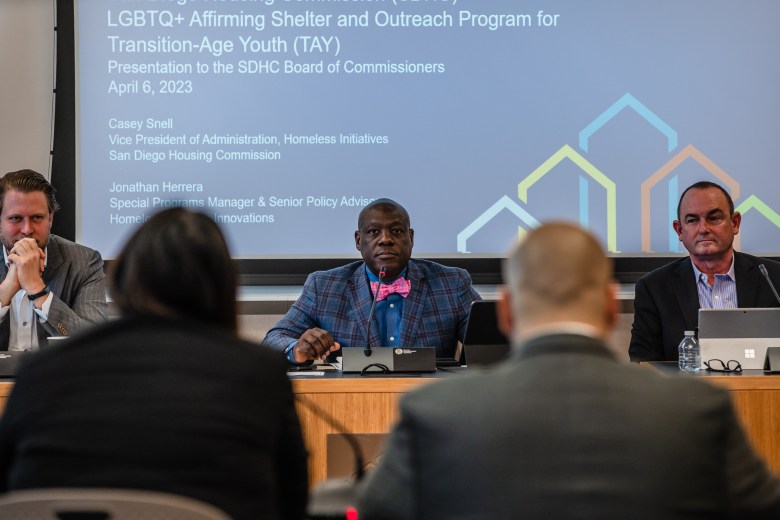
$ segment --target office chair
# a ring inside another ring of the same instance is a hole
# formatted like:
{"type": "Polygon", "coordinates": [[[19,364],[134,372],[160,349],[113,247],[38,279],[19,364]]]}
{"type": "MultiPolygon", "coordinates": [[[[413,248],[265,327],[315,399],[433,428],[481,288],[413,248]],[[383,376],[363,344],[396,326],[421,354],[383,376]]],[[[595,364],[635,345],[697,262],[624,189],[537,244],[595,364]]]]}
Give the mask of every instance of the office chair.
{"type": "Polygon", "coordinates": [[[117,489],[73,488],[46,488],[40,489],[15,491],[0,495],[0,517],[4,520],[231,520],[224,512],[213,506],[192,498],[159,492],[117,489]]]}

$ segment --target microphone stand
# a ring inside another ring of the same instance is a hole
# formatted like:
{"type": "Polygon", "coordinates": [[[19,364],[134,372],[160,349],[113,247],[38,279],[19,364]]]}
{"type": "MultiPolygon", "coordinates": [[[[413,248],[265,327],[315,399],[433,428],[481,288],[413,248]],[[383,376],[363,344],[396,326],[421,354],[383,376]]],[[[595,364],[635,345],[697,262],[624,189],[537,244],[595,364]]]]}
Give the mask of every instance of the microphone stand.
{"type": "Polygon", "coordinates": [[[771,289],[778,303],[780,303],[780,296],[777,291],[773,283],[770,278],[767,270],[764,264],[759,264],[758,268],[761,273],[767,281],[769,286],[771,289]]]}
{"type": "MultiPolygon", "coordinates": [[[[763,368],[765,373],[778,373],[780,370],[777,365],[780,364],[780,352],[778,352],[780,347],[768,347],[765,356],[764,366],[763,368]]],[[[764,264],[759,264],[758,267],[761,273],[766,280],[774,295],[779,304],[780,302],[780,297],[772,281],[764,264]]]]}
{"type": "Polygon", "coordinates": [[[370,357],[372,353],[371,346],[371,326],[374,318],[375,308],[382,283],[386,273],[386,268],[382,266],[378,274],[378,283],[371,306],[368,320],[367,333],[367,342],[364,350],[364,354],[366,357],[370,357]]]}
{"type": "Polygon", "coordinates": [[[350,433],[342,423],[313,402],[296,394],[295,400],[308,409],[316,416],[322,419],[347,441],[354,456],[354,481],[346,481],[339,479],[326,480],[311,490],[307,511],[307,519],[312,520],[344,520],[355,509],[359,484],[364,476],[364,459],[362,451],[354,434],[350,433]]]}

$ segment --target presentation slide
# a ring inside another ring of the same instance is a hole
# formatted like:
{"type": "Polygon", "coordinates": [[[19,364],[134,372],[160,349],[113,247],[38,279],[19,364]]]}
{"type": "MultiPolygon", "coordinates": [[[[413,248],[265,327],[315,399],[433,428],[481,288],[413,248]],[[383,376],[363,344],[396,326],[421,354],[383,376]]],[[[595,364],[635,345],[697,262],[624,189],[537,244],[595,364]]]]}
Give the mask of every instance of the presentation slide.
{"type": "Polygon", "coordinates": [[[417,256],[502,255],[517,237],[548,219],[577,221],[594,232],[610,252],[622,254],[677,254],[683,250],[672,227],[680,192],[699,179],[717,181],[730,192],[743,218],[736,248],[760,254],[780,254],[780,177],[776,168],[780,120],[779,1],[767,0],[317,0],[76,0],[78,240],[113,258],[130,232],[162,208],[182,206],[206,212],[222,225],[236,258],[336,257],[355,254],[353,234],[360,209],[374,199],[387,196],[403,204],[410,212],[417,256]]]}

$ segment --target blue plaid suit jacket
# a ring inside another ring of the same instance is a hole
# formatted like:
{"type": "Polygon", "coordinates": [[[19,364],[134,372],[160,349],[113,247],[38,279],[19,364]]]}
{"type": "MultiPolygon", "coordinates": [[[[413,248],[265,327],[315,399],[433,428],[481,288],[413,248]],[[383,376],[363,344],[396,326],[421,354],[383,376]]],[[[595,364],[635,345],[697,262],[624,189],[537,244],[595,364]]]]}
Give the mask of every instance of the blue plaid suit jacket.
{"type": "MultiPolygon", "coordinates": [[[[282,350],[309,329],[315,327],[327,330],[342,347],[364,347],[367,342],[367,327],[372,298],[363,262],[359,261],[335,269],[311,273],[305,283],[302,294],[287,313],[267,334],[263,343],[282,350]]],[[[482,299],[473,288],[469,274],[463,269],[448,267],[430,261],[411,259],[408,265],[407,277],[411,282],[411,291],[404,302],[401,329],[401,346],[436,346],[438,357],[453,357],[458,340],[462,340],[471,302],[482,299]]],[[[381,344],[377,326],[371,328],[371,345],[381,344]]]]}

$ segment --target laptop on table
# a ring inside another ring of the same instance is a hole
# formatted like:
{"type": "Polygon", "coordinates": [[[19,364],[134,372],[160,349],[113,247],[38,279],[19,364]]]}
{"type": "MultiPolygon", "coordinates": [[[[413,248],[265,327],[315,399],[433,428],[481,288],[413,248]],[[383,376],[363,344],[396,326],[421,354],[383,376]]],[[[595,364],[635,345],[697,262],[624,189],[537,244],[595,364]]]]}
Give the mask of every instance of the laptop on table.
{"type": "Polygon", "coordinates": [[[702,364],[701,368],[706,369],[704,362],[714,359],[719,359],[725,363],[734,360],[738,361],[744,369],[763,369],[767,348],[772,347],[780,347],[780,308],[738,308],[734,309],[699,309],[699,340],[702,364]]]}
{"type": "Polygon", "coordinates": [[[486,366],[500,362],[507,356],[511,348],[508,339],[498,328],[496,308],[496,301],[474,301],[471,306],[463,342],[463,355],[461,362],[469,366],[486,366]]]}
{"type": "Polygon", "coordinates": [[[15,376],[21,358],[29,354],[27,351],[0,351],[0,378],[6,378],[15,376]]]}

